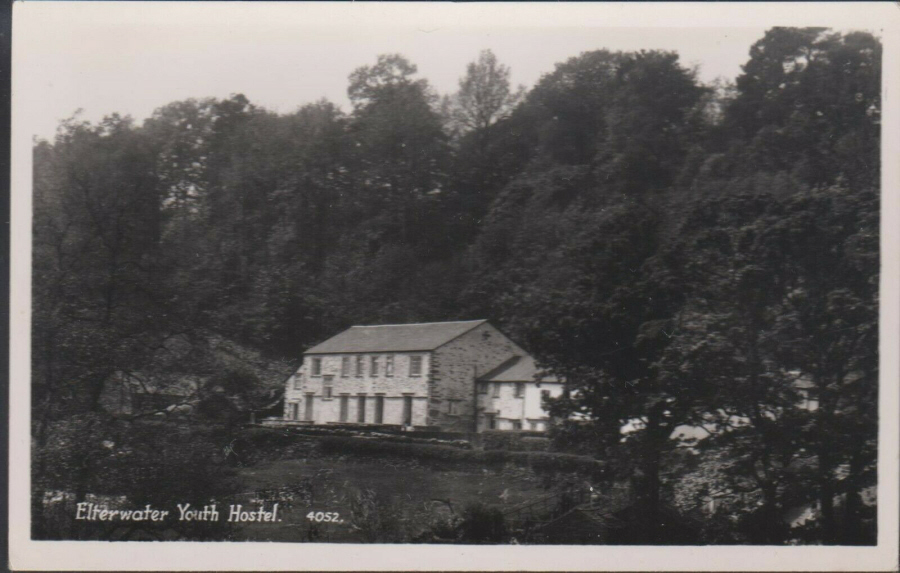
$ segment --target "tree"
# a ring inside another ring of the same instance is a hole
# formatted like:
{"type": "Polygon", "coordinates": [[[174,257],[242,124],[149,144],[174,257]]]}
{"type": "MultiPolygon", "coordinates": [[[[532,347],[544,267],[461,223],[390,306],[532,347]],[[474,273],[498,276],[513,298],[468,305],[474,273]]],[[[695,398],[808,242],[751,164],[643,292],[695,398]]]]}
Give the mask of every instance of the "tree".
{"type": "Polygon", "coordinates": [[[751,48],[750,57],[736,83],[737,95],[726,109],[725,123],[738,134],[737,140],[747,144],[731,166],[733,173],[763,170],[773,171],[785,170],[812,186],[834,184],[840,175],[853,185],[871,186],[877,184],[880,122],[881,46],[872,35],[865,33],[839,34],[820,28],[772,28],[751,48]]]}
{"type": "Polygon", "coordinates": [[[96,410],[104,378],[117,368],[116,361],[135,358],[131,350],[141,337],[157,332],[153,313],[159,309],[163,288],[159,268],[160,207],[151,155],[129,119],[111,115],[96,127],[72,121],[63,126],[53,146],[41,145],[35,155],[38,172],[35,191],[36,216],[34,228],[35,258],[35,364],[37,401],[66,399],[66,395],[88,410],[96,410]],[[146,305],[139,313],[133,305],[138,300],[146,305]]]}
{"type": "Polygon", "coordinates": [[[349,134],[356,148],[355,164],[360,171],[357,181],[361,189],[363,206],[371,213],[376,213],[380,220],[379,231],[410,244],[414,244],[424,231],[419,224],[425,201],[442,190],[446,157],[446,138],[435,106],[436,98],[425,79],[413,79],[417,67],[399,55],[379,55],[376,65],[360,67],[351,74],[348,93],[354,108],[349,134]]]}
{"type": "Polygon", "coordinates": [[[684,68],[680,63],[678,54],[673,52],[643,51],[621,56],[615,71],[614,94],[607,106],[605,117],[606,137],[599,141],[596,161],[601,164],[600,175],[607,183],[611,191],[631,195],[640,193],[665,192],[673,187],[683,166],[689,148],[700,139],[702,124],[702,106],[709,89],[698,84],[695,71],[684,68]]]}
{"type": "Polygon", "coordinates": [[[676,249],[691,256],[677,262],[688,290],[687,302],[680,314],[678,332],[661,362],[660,374],[690,384],[702,383],[710,388],[694,421],[713,430],[707,449],[727,448],[733,462],[725,486],[744,491],[749,480],[761,496],[761,509],[753,514],[751,540],[768,543],[784,542],[783,514],[791,507],[815,502],[821,510],[817,538],[826,543],[857,543],[872,536],[865,529],[860,490],[874,483],[877,388],[877,200],[873,192],[838,187],[797,192],[794,196],[738,195],[700,202],[686,228],[700,229],[676,249]],[[833,510],[837,496],[843,496],[844,516],[840,519],[833,510]]]}
{"type": "Polygon", "coordinates": [[[878,318],[878,196],[869,189],[848,189],[841,184],[801,194],[789,201],[786,215],[773,229],[790,258],[794,281],[785,301],[786,311],[778,328],[780,358],[786,367],[798,370],[812,382],[811,392],[817,403],[810,435],[811,446],[817,457],[816,476],[818,500],[821,511],[821,536],[825,543],[858,543],[867,536],[863,531],[860,495],[863,487],[874,484],[877,453],[878,318]],[[843,521],[834,513],[835,496],[844,496],[845,515],[843,521]]]}
{"type": "Polygon", "coordinates": [[[499,63],[491,50],[482,50],[477,61],[468,64],[466,75],[459,80],[459,90],[442,101],[442,113],[445,117],[456,144],[451,180],[449,186],[450,208],[459,213],[456,240],[467,242],[473,237],[479,223],[502,184],[509,180],[508,169],[504,168],[516,146],[521,146],[523,138],[511,136],[516,127],[507,125],[514,110],[524,98],[525,90],[521,85],[514,92],[509,83],[510,68],[499,63]]]}
{"type": "MultiPolygon", "coordinates": [[[[35,529],[40,532],[43,489],[50,468],[43,450],[51,447],[52,426],[80,425],[82,419],[100,435],[107,431],[110,420],[102,413],[102,397],[109,381],[116,373],[150,367],[158,358],[159,350],[173,334],[194,328],[192,312],[177,306],[175,294],[181,285],[169,281],[167,254],[162,247],[164,236],[160,187],[152,149],[141,130],[134,127],[130,119],[113,115],[94,125],[73,120],[63,124],[53,144],[40,143],[35,150],[33,307],[33,366],[32,397],[35,440],[35,529]]],[[[68,475],[73,481],[66,485],[79,497],[85,495],[91,465],[86,458],[85,464],[68,475]]],[[[88,449],[100,447],[94,442],[85,445],[88,449]]]]}
{"type": "MultiPolygon", "coordinates": [[[[786,535],[783,519],[788,493],[784,486],[798,480],[798,465],[805,456],[801,441],[809,421],[808,413],[799,409],[800,391],[796,386],[800,374],[788,370],[774,358],[779,342],[772,332],[784,311],[782,305],[790,277],[780,244],[771,238],[771,224],[783,214],[783,206],[770,196],[737,195],[699,202],[682,230],[685,239],[672,249],[678,255],[671,260],[686,291],[686,303],[679,312],[671,341],[658,365],[659,376],[670,379],[674,385],[703,386],[706,390],[691,415],[691,423],[713,434],[700,444],[706,456],[715,455],[724,447],[729,453],[729,463],[719,476],[724,482],[713,485],[721,491],[760,494],[760,511],[754,511],[749,537],[753,542],[783,543],[786,535]]],[[[795,506],[805,500],[793,499],[795,506]]]]}
{"type": "Polygon", "coordinates": [[[467,65],[466,75],[459,80],[459,90],[451,100],[450,118],[461,131],[476,131],[483,142],[486,138],[488,129],[497,122],[507,118],[515,107],[524,98],[524,86],[519,86],[514,92],[509,83],[510,70],[507,66],[500,64],[491,50],[482,50],[479,55],[478,60],[467,65]]]}

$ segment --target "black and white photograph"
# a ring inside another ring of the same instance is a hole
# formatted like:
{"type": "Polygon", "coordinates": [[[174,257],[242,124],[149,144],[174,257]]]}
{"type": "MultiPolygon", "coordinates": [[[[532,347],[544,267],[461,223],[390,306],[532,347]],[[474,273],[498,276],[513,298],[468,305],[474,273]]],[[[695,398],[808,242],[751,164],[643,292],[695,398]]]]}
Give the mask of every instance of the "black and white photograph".
{"type": "Polygon", "coordinates": [[[190,552],[198,569],[480,569],[753,568],[766,550],[767,568],[817,567],[895,569],[897,544],[897,202],[896,93],[898,15],[896,5],[808,4],[806,21],[784,6],[462,3],[25,2],[14,6],[11,556],[24,569],[153,569],[190,552]],[[620,561],[645,550],[650,561],[603,562],[612,550],[620,561]]]}

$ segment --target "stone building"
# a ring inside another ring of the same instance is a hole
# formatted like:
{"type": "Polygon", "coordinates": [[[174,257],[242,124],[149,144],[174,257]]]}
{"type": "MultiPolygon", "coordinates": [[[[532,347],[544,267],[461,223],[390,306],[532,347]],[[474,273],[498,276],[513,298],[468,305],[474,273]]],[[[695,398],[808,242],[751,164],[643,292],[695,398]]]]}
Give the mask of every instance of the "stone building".
{"type": "MultiPolygon", "coordinates": [[[[527,358],[526,364],[534,364],[525,351],[485,320],[352,327],[305,351],[302,366],[286,381],[284,416],[286,420],[318,424],[381,424],[423,429],[469,432],[483,429],[487,424],[478,422],[476,380],[497,370],[505,364],[512,365],[515,358],[527,358]]],[[[540,418],[530,406],[529,415],[540,418]]]]}

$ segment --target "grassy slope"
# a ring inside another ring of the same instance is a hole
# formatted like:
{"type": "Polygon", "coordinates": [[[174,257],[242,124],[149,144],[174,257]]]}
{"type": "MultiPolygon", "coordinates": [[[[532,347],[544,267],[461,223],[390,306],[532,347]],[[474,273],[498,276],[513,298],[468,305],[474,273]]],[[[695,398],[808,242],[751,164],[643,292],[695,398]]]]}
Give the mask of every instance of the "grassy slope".
{"type": "MultiPolygon", "coordinates": [[[[330,457],[326,458],[285,460],[263,463],[239,471],[245,492],[302,485],[303,494],[280,504],[283,522],[274,524],[247,524],[240,528],[235,538],[260,541],[335,541],[356,542],[367,541],[366,533],[353,525],[366,519],[352,513],[353,500],[369,489],[381,505],[376,511],[386,515],[397,512],[398,522],[384,526],[398,535],[395,541],[404,540],[421,532],[431,524],[451,516],[447,504],[435,500],[449,500],[457,514],[469,503],[480,502],[506,508],[546,492],[536,478],[525,475],[516,475],[484,469],[480,471],[447,471],[427,468],[395,461],[373,461],[330,457]],[[310,511],[338,512],[344,523],[316,524],[305,518],[310,511]]],[[[390,541],[390,532],[385,532],[386,538],[376,541],[390,541]]]]}

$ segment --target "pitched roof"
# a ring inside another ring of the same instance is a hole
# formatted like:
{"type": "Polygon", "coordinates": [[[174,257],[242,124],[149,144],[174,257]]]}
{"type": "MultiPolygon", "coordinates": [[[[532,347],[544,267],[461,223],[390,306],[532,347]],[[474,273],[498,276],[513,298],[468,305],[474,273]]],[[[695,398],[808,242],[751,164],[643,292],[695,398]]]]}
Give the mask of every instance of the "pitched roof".
{"type": "Polygon", "coordinates": [[[307,350],[305,354],[317,354],[408,351],[424,351],[433,350],[486,322],[486,320],[473,320],[469,321],[442,322],[392,325],[354,326],[307,350]]]}
{"type": "MultiPolygon", "coordinates": [[[[479,378],[480,381],[491,382],[533,382],[538,371],[533,357],[527,356],[514,356],[479,378]]],[[[557,382],[556,378],[552,376],[545,376],[540,380],[543,382],[557,382]]]]}

